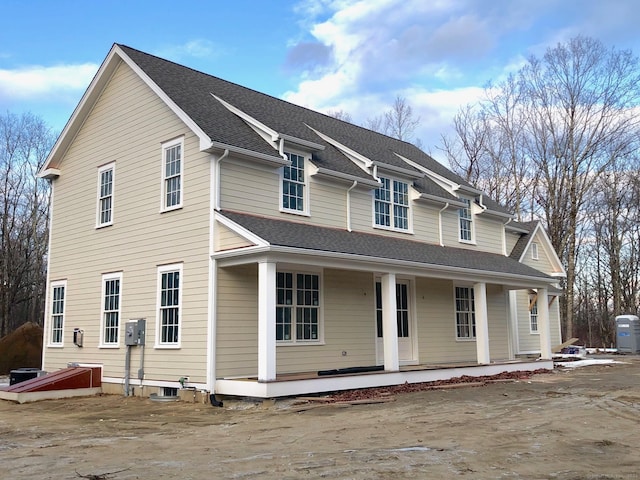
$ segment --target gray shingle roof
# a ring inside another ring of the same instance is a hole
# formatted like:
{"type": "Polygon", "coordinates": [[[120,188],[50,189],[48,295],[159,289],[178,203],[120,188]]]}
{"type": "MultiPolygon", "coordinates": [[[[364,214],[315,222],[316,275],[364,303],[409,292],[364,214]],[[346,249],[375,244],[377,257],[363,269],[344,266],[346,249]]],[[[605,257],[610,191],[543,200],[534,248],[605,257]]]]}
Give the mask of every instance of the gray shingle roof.
{"type": "Polygon", "coordinates": [[[271,245],[317,251],[330,252],[410,262],[421,264],[426,268],[430,266],[475,271],[479,273],[508,274],[535,278],[543,281],[552,279],[545,274],[503,255],[458,248],[446,247],[416,241],[360,232],[350,232],[345,229],[329,228],[308,224],[264,217],[229,211],[221,211],[223,215],[266,241],[271,245]]]}
{"type": "MultiPolygon", "coordinates": [[[[409,159],[433,172],[458,184],[470,186],[465,180],[451,171],[414,145],[282,100],[160,58],[123,45],[118,45],[213,141],[276,157],[278,153],[240,118],[231,112],[213,97],[212,93],[279,133],[324,145],[325,149],[313,152],[313,162],[320,167],[368,180],[373,179],[335,148],[316,134],[310,127],[332,138],[353,150],[376,162],[419,172],[402,160],[397,154],[409,159]]],[[[446,199],[453,197],[428,178],[422,178],[413,185],[419,192],[439,195],[446,199]]],[[[485,204],[494,210],[506,212],[503,208],[487,198],[485,204]]]]}
{"type": "Polygon", "coordinates": [[[526,230],[530,233],[521,236],[516,243],[510,254],[510,258],[515,260],[520,261],[521,258],[530,240],[530,238],[539,222],[537,221],[532,221],[528,222],[518,222],[517,226],[526,230]]]}

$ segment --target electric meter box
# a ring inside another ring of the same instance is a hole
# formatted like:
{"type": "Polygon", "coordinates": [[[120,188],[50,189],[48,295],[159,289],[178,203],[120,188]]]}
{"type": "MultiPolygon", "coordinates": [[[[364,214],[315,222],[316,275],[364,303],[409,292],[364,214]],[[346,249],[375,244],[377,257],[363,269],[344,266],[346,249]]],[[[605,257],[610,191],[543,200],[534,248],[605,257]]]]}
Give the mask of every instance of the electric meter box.
{"type": "Polygon", "coordinates": [[[145,341],[146,319],[137,319],[126,322],[125,327],[125,345],[132,346],[145,345],[145,341]]]}
{"type": "Polygon", "coordinates": [[[640,353],[640,320],[638,316],[634,315],[621,315],[616,317],[616,346],[619,353],[629,353],[633,354],[640,353]]]}

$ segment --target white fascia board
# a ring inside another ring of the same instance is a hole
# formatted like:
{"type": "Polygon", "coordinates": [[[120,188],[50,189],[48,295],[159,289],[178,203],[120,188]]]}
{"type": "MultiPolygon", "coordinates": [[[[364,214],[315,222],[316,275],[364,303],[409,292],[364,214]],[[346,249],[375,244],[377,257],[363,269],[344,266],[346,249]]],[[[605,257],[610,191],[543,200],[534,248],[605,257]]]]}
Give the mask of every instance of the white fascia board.
{"type": "MultiPolygon", "coordinates": [[[[475,270],[465,268],[430,264],[345,253],[313,250],[295,247],[271,246],[256,248],[245,248],[220,252],[215,255],[216,259],[223,259],[228,260],[230,265],[234,263],[233,259],[245,258],[239,263],[256,262],[246,256],[259,255],[263,258],[266,254],[271,258],[278,255],[288,255],[305,256],[304,263],[325,267],[339,268],[362,271],[390,271],[418,276],[450,280],[481,281],[496,283],[497,280],[503,285],[519,289],[524,288],[545,288],[553,284],[556,280],[517,274],[475,270]]],[[[284,257],[279,260],[284,261],[284,257]]]]}
{"type": "Polygon", "coordinates": [[[45,179],[52,180],[59,177],[61,173],[62,172],[58,169],[52,168],[48,168],[37,173],[37,177],[45,179]]]}
{"type": "Polygon", "coordinates": [[[313,142],[303,139],[289,135],[280,133],[279,137],[289,144],[301,147],[308,150],[315,151],[321,151],[325,149],[324,145],[313,142]]]}
{"type": "Polygon", "coordinates": [[[347,182],[351,183],[356,182],[360,185],[366,187],[370,189],[376,189],[380,187],[380,183],[374,180],[370,180],[359,177],[352,175],[320,167],[315,174],[329,177],[341,179],[347,182]]]}
{"type": "Polygon", "coordinates": [[[374,162],[363,155],[351,149],[334,139],[322,133],[305,123],[306,126],[321,138],[335,147],[339,150],[355,164],[370,176],[372,176],[372,172],[371,170],[374,162]]]}
{"type": "Polygon", "coordinates": [[[455,190],[459,189],[460,185],[434,172],[420,164],[405,157],[395,152],[394,154],[413,167],[427,175],[428,177],[451,194],[455,194],[455,190]]]}
{"type": "Polygon", "coordinates": [[[264,161],[263,163],[271,164],[277,167],[291,164],[290,160],[285,160],[279,156],[271,156],[261,153],[255,152],[251,150],[227,144],[220,142],[212,141],[206,151],[211,152],[218,150],[224,151],[228,149],[229,151],[248,159],[264,161]]]}
{"type": "Polygon", "coordinates": [[[194,120],[185,113],[156,83],[152,81],[150,77],[122,50],[116,44],[115,49],[117,53],[122,59],[147,85],[187,126],[200,140],[200,149],[204,152],[211,144],[211,140],[197,124],[194,120]]]}
{"type": "Polygon", "coordinates": [[[87,88],[48,155],[38,175],[44,174],[45,171],[52,169],[52,165],[58,166],[58,163],[72,142],[98,98],[104,87],[115,71],[120,62],[120,58],[117,52],[121,50],[114,44],[87,88]]]}
{"type": "Polygon", "coordinates": [[[553,277],[566,278],[566,272],[546,232],[539,221],[537,223],[534,229],[531,233],[528,241],[519,260],[522,263],[528,253],[532,243],[537,234],[539,233],[546,245],[543,247],[545,251],[550,257],[549,259],[552,265],[558,271],[551,274],[553,277]]]}
{"type": "Polygon", "coordinates": [[[382,170],[390,172],[404,176],[410,178],[422,178],[424,175],[424,173],[420,171],[417,172],[412,170],[406,169],[392,165],[382,162],[374,161],[374,166],[378,167],[378,171],[382,170]]]}
{"type": "Polygon", "coordinates": [[[210,92],[211,96],[221,103],[223,106],[249,124],[262,131],[266,133],[270,137],[272,142],[277,142],[279,138],[279,133],[272,129],[253,117],[249,115],[240,109],[230,104],[214,94],[210,92]]]}
{"type": "Polygon", "coordinates": [[[422,193],[417,199],[422,201],[436,204],[443,205],[447,204],[454,207],[459,207],[461,208],[466,206],[466,204],[462,202],[455,200],[439,197],[435,195],[422,193]]]}
{"type": "Polygon", "coordinates": [[[269,245],[269,243],[249,230],[243,227],[229,219],[219,212],[214,212],[214,220],[220,223],[244,238],[248,241],[259,247],[265,247],[269,245]]]}

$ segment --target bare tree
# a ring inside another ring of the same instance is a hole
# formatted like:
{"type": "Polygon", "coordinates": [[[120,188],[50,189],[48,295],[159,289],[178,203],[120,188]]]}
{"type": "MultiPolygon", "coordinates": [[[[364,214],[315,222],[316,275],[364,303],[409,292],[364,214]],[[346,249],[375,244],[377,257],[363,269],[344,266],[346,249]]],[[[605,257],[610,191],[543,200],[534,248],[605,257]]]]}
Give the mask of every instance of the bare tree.
{"type": "Polygon", "coordinates": [[[384,115],[379,115],[379,116],[368,118],[363,124],[364,127],[370,130],[380,133],[385,133],[384,122],[384,115]]]}
{"type": "Polygon", "coordinates": [[[404,97],[398,95],[395,99],[391,109],[384,113],[384,128],[386,134],[397,139],[408,142],[412,141],[414,132],[420,122],[420,118],[414,117],[412,108],[404,97]]]}
{"type": "Polygon", "coordinates": [[[331,110],[327,112],[327,115],[337,119],[342,120],[346,122],[352,123],[352,119],[351,115],[347,112],[343,110],[331,110]]]}
{"type": "MultiPolygon", "coordinates": [[[[561,304],[565,336],[574,336],[574,291],[581,230],[584,226],[587,200],[596,180],[602,173],[611,169],[616,162],[637,153],[636,142],[640,119],[634,109],[640,102],[640,73],[638,60],[631,52],[605,48],[601,41],[579,36],[548,50],[542,59],[532,57],[516,75],[488,90],[488,96],[478,104],[476,116],[466,116],[464,111],[457,117],[456,132],[462,143],[465,156],[451,166],[478,176],[488,185],[492,185],[498,198],[510,207],[544,219],[553,245],[563,261],[567,274],[565,295],[561,304]],[[507,182],[514,186],[497,188],[507,182]]],[[[444,150],[456,155],[451,142],[445,143],[444,150]]]]}
{"type": "Polygon", "coordinates": [[[42,120],[30,113],[19,116],[8,113],[0,118],[0,337],[28,321],[41,323],[42,319],[46,278],[46,253],[48,234],[49,186],[47,182],[35,176],[53,144],[54,138],[49,129],[42,120]]]}

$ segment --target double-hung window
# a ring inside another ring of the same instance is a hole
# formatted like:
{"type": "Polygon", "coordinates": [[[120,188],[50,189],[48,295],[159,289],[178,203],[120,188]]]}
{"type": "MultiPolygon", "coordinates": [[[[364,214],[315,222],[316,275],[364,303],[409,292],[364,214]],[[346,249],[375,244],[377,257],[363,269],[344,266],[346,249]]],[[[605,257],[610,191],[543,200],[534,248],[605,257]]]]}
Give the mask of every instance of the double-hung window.
{"type": "Polygon", "coordinates": [[[101,167],[98,171],[98,193],[97,216],[97,227],[101,227],[111,225],[113,224],[114,192],[115,170],[115,162],[101,167]]]}
{"type": "Polygon", "coordinates": [[[117,346],[119,342],[119,335],[121,312],[121,297],[122,273],[111,274],[103,275],[102,280],[102,344],[105,346],[117,346]]]}
{"type": "Polygon", "coordinates": [[[537,296],[531,296],[530,299],[529,311],[530,327],[530,333],[538,333],[538,313],[537,296]]]}
{"type": "Polygon", "coordinates": [[[53,345],[63,345],[64,320],[65,310],[66,281],[60,282],[55,282],[51,284],[50,313],[50,320],[51,330],[50,343],[53,345]]]}
{"type": "Polygon", "coordinates": [[[459,339],[474,339],[476,335],[475,308],[474,299],[474,291],[472,287],[455,287],[455,305],[456,327],[456,337],[459,339]]]}
{"type": "Polygon", "coordinates": [[[183,167],[183,138],[162,144],[163,163],[162,176],[163,180],[162,193],[162,210],[170,210],[182,207],[183,187],[182,175],[183,167]]]}
{"type": "Polygon", "coordinates": [[[465,197],[459,199],[466,205],[463,207],[459,208],[459,240],[463,242],[473,242],[473,221],[471,207],[471,202],[469,198],[463,198],[465,197]]]}
{"type": "Polygon", "coordinates": [[[374,195],[374,222],[376,226],[390,228],[400,230],[409,230],[409,190],[408,183],[383,177],[380,177],[381,187],[375,190],[374,195]]]}
{"type": "Polygon", "coordinates": [[[292,164],[283,167],[282,190],[282,206],[283,210],[301,213],[305,212],[306,192],[305,159],[303,156],[291,153],[285,153],[292,164]]]}
{"type": "Polygon", "coordinates": [[[318,274],[307,273],[277,272],[276,277],[276,340],[280,342],[319,342],[321,337],[320,326],[320,278],[318,274]]]}
{"type": "Polygon", "coordinates": [[[182,265],[169,265],[158,268],[158,339],[157,343],[159,346],[178,347],[180,344],[180,336],[182,317],[182,265]]]}

